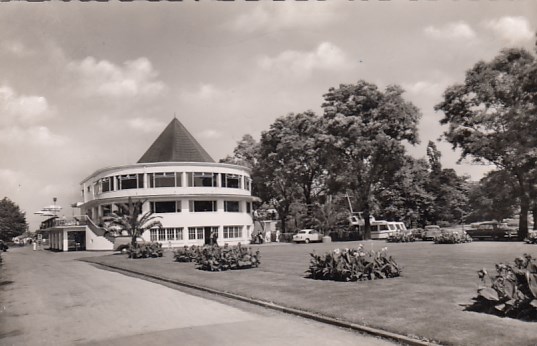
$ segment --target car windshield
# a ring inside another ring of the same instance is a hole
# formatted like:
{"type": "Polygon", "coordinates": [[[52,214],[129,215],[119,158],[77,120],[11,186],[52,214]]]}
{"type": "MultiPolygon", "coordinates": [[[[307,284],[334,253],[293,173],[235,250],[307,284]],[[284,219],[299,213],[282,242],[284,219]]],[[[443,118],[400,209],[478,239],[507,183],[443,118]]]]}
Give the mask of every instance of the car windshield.
{"type": "Polygon", "coordinates": [[[302,230],[297,233],[299,234],[304,234],[308,232],[304,230],[303,230],[302,230]]]}

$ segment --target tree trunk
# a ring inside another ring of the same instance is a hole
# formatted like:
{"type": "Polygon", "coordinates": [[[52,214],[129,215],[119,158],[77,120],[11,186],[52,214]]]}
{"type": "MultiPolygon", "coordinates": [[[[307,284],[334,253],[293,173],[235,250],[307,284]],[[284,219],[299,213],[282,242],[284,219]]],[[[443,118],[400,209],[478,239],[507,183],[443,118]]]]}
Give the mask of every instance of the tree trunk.
{"type": "Polygon", "coordinates": [[[533,225],[532,229],[535,230],[537,230],[537,203],[536,203],[537,201],[534,201],[533,204],[532,212],[533,220],[533,225]]]}
{"type": "Polygon", "coordinates": [[[368,240],[371,239],[371,234],[370,215],[369,206],[365,206],[363,210],[364,226],[364,240],[368,240]]]}
{"type": "Polygon", "coordinates": [[[530,200],[528,194],[524,191],[522,191],[520,198],[520,213],[519,226],[518,235],[520,240],[521,240],[525,239],[528,235],[528,216],[530,204],[530,200]]]}

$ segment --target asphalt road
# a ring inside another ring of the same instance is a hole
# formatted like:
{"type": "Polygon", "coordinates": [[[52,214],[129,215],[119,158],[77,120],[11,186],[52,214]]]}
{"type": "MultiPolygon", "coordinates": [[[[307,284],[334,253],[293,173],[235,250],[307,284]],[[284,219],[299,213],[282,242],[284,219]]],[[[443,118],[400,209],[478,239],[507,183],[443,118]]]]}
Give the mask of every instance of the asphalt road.
{"type": "Polygon", "coordinates": [[[0,345],[222,345],[369,345],[373,346],[390,345],[394,343],[320,323],[220,297],[207,298],[136,278],[97,268],[76,258],[100,255],[86,252],[56,253],[45,251],[33,251],[30,247],[20,248],[10,248],[8,252],[3,254],[4,263],[0,270],[0,345]]]}

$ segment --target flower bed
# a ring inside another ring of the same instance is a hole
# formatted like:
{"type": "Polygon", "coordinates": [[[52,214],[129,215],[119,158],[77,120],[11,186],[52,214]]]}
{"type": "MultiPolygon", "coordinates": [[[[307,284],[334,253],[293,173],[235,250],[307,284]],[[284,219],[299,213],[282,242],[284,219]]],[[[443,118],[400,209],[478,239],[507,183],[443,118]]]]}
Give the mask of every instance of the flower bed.
{"type": "Polygon", "coordinates": [[[127,249],[128,258],[134,258],[132,259],[143,258],[151,258],[162,257],[163,255],[162,245],[157,242],[152,242],[148,243],[138,243],[134,246],[130,243],[127,249]]]}
{"type": "Polygon", "coordinates": [[[198,250],[199,246],[193,245],[189,248],[186,244],[183,248],[178,248],[173,251],[175,261],[180,262],[194,262],[198,256],[199,252],[198,250]]]}
{"type": "Polygon", "coordinates": [[[260,254],[258,250],[254,253],[251,249],[240,245],[231,247],[226,244],[222,247],[215,245],[210,246],[208,245],[202,247],[192,246],[191,248],[185,247],[174,251],[174,257],[177,262],[196,262],[198,269],[208,271],[220,271],[240,269],[245,269],[257,267],[260,263],[260,254]]]}
{"type": "Polygon", "coordinates": [[[516,258],[513,265],[500,263],[496,265],[497,274],[494,276],[490,276],[485,269],[478,271],[478,275],[483,285],[478,290],[478,296],[474,298],[475,302],[469,309],[469,310],[526,320],[537,321],[537,266],[534,259],[529,254],[524,254],[523,256],[516,258]],[[490,286],[486,284],[488,279],[490,286]]]}
{"type": "Polygon", "coordinates": [[[393,258],[387,255],[387,248],[384,248],[380,251],[376,252],[372,250],[368,252],[364,251],[363,247],[360,243],[358,249],[336,249],[321,256],[311,252],[311,257],[309,269],[306,272],[309,278],[320,280],[349,281],[361,281],[379,279],[391,278],[400,276],[401,270],[393,258]]]}
{"type": "Polygon", "coordinates": [[[468,243],[472,241],[472,239],[469,235],[464,232],[463,234],[456,232],[446,232],[434,238],[434,242],[437,244],[451,244],[468,243]]]}
{"type": "Polygon", "coordinates": [[[404,243],[409,242],[414,242],[415,240],[414,234],[410,233],[405,234],[401,232],[395,232],[397,233],[392,234],[387,238],[387,242],[395,242],[397,243],[402,242],[404,243]]]}

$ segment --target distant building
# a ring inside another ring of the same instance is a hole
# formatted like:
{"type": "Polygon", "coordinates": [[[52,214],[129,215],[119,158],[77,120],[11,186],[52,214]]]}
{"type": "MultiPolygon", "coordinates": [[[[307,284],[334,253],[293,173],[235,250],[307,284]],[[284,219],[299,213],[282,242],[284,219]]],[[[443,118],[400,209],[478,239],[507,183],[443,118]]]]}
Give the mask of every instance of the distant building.
{"type": "Polygon", "coordinates": [[[114,248],[114,237],[101,228],[103,217],[112,212],[118,210],[118,204],[127,202],[129,197],[135,200],[144,200],[143,213],[150,211],[160,216],[163,228],[146,231],[142,237],[145,241],[157,241],[166,246],[202,245],[208,243],[210,235],[216,233],[218,245],[248,243],[253,230],[251,185],[250,170],[246,167],[222,163],[216,163],[179,121],[175,117],[136,164],[99,169],[81,182],[83,202],[78,205],[83,216],[76,223],[70,222],[63,226],[59,225],[49,230],[50,248],[66,251],[74,241],[76,247],[91,250],[105,250],[114,248]]]}

